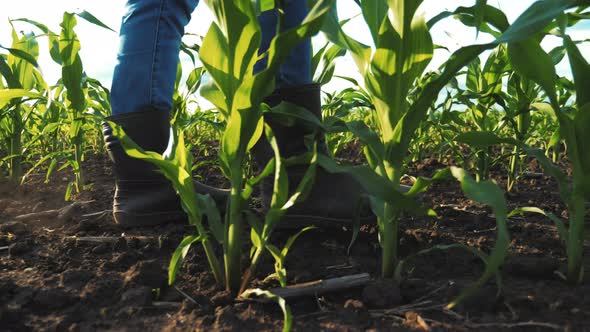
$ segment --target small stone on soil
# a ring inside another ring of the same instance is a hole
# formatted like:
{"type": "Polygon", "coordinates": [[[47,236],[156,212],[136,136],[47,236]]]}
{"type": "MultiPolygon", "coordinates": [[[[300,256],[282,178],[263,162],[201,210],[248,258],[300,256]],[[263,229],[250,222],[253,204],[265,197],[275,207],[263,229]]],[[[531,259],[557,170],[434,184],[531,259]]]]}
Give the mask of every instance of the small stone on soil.
{"type": "Polygon", "coordinates": [[[20,222],[16,221],[11,221],[0,224],[0,232],[5,233],[11,233],[17,235],[21,235],[25,234],[29,232],[28,227],[24,224],[20,222]]]}

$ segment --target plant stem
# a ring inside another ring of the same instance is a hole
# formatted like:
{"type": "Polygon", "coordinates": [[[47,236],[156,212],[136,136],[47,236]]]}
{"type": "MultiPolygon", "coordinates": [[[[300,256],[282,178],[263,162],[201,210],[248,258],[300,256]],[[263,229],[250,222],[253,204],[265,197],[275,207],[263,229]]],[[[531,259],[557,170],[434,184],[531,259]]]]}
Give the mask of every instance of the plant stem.
{"type": "MultiPolygon", "coordinates": [[[[221,265],[216,255],[213,247],[212,242],[207,239],[205,239],[202,243],[209,265],[214,275],[216,282],[219,286],[223,285],[224,281],[221,265]]],[[[205,235],[206,233],[205,229],[199,219],[198,221],[189,223],[196,225],[197,230],[199,235],[205,235]]]]}
{"type": "Polygon", "coordinates": [[[568,272],[567,277],[569,283],[578,284],[582,281],[583,273],[583,256],[584,244],[585,202],[584,197],[575,192],[572,198],[572,202],[569,209],[571,214],[567,245],[568,265],[568,272]]]}
{"type": "Polygon", "coordinates": [[[10,143],[11,141],[10,150],[11,148],[10,154],[15,156],[10,159],[10,179],[16,183],[19,183],[23,173],[22,168],[22,152],[21,131],[15,127],[15,132],[12,137],[10,143]]]}
{"type": "Polygon", "coordinates": [[[74,156],[77,166],[76,170],[75,168],[76,188],[77,192],[80,192],[84,187],[84,180],[82,172],[82,156],[83,152],[82,149],[82,144],[78,143],[77,143],[75,144],[74,145],[74,156]]]}
{"type": "Polygon", "coordinates": [[[515,184],[518,170],[518,164],[520,152],[520,150],[516,145],[513,150],[513,154],[510,159],[509,171],[508,172],[507,186],[506,191],[507,189],[507,192],[513,191],[512,190],[515,184]]]}
{"type": "Polygon", "coordinates": [[[223,285],[224,281],[221,265],[215,254],[214,250],[212,246],[212,242],[208,240],[203,240],[202,244],[206,254],[209,265],[211,268],[214,275],[215,280],[218,285],[223,285]]]}
{"type": "Polygon", "coordinates": [[[10,140],[10,155],[16,156],[10,159],[10,179],[16,183],[20,183],[21,178],[23,173],[22,166],[22,129],[23,125],[21,116],[22,112],[21,106],[19,105],[15,107],[13,118],[13,132],[12,136],[10,140]]]}
{"type": "Polygon", "coordinates": [[[241,186],[241,177],[238,183],[232,184],[231,194],[230,194],[228,226],[226,236],[226,248],[224,260],[225,261],[226,287],[229,290],[235,295],[239,292],[241,281],[241,246],[242,224],[242,217],[241,213],[242,207],[242,199],[240,190],[241,186]]]}
{"type": "Polygon", "coordinates": [[[391,278],[394,276],[394,272],[398,262],[398,255],[397,251],[398,243],[398,230],[399,224],[398,215],[391,204],[386,203],[384,209],[384,216],[385,220],[380,220],[379,222],[382,226],[381,240],[382,254],[382,278],[391,278]]]}

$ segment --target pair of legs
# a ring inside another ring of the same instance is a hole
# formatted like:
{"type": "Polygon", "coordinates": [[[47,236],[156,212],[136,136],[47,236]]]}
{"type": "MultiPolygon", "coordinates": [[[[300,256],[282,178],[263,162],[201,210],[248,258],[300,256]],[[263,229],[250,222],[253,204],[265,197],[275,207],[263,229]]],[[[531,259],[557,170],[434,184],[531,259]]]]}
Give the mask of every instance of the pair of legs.
{"type": "MultiPolygon", "coordinates": [[[[121,30],[121,47],[114,73],[111,95],[112,115],[109,120],[123,127],[126,133],[143,149],[162,153],[168,145],[170,129],[169,120],[180,46],[185,27],[199,0],[129,0],[127,14],[123,19],[121,30]]],[[[127,156],[106,122],[103,129],[107,149],[114,164],[116,183],[113,212],[116,221],[123,226],[130,227],[157,224],[182,218],[183,214],[178,198],[170,183],[152,165],[127,156]]],[[[311,224],[333,226],[351,223],[357,202],[362,192],[360,185],[351,176],[330,174],[320,169],[317,173],[315,184],[306,201],[297,204],[289,210],[282,224],[297,227],[311,224]]],[[[272,106],[286,101],[307,109],[321,119],[321,102],[320,87],[311,83],[311,41],[307,40],[296,47],[280,69],[276,79],[277,90],[270,96],[266,96],[265,101],[272,106]]],[[[305,141],[305,128],[301,126],[286,127],[265,116],[265,120],[272,126],[282,155],[288,157],[306,152],[305,141]]],[[[308,13],[306,0],[285,0],[285,29],[298,26],[308,13]]],[[[276,11],[266,11],[259,18],[262,29],[261,53],[267,49],[276,32],[277,18],[276,11]]],[[[211,195],[220,209],[224,209],[227,192],[195,182],[195,188],[199,193],[211,195]]],[[[261,139],[252,151],[259,165],[265,165],[273,155],[267,142],[261,139]]],[[[306,167],[292,167],[287,170],[290,188],[294,189],[301,179],[306,167]]],[[[266,207],[270,203],[273,181],[268,177],[261,186],[262,200],[266,207]]],[[[256,64],[254,70],[261,70],[266,66],[265,59],[256,64]]]]}
{"type": "MultiPolygon", "coordinates": [[[[111,95],[112,115],[142,111],[149,107],[159,111],[169,111],[172,106],[172,99],[181,42],[185,26],[189,23],[192,13],[198,4],[199,0],[129,0],[127,5],[128,11],[123,19],[120,32],[120,49],[113,77],[111,95]]],[[[296,47],[287,60],[281,67],[277,79],[277,88],[306,85],[311,83],[311,41],[307,40],[296,47]]],[[[285,6],[285,28],[298,26],[308,13],[306,0],[287,0],[285,6]]],[[[261,52],[265,52],[276,32],[277,13],[273,10],[262,13],[259,18],[262,31],[261,52]]],[[[255,70],[263,69],[266,63],[263,59],[255,66],[255,70]]]]}

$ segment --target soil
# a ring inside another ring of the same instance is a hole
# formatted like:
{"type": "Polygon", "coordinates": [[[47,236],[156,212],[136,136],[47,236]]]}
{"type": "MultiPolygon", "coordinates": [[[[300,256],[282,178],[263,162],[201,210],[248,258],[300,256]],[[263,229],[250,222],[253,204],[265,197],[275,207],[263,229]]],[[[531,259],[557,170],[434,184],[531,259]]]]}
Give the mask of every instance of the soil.
{"type": "MultiPolygon", "coordinates": [[[[46,331],[174,331],[203,330],[278,331],[283,327],[282,312],[276,304],[235,301],[224,291],[216,287],[201,247],[196,245],[190,250],[173,287],[167,287],[167,267],[171,254],[182,238],[194,230],[182,222],[154,227],[123,230],[115,224],[109,211],[113,192],[113,182],[109,162],[104,155],[89,157],[84,166],[90,188],[74,196],[74,205],[63,200],[69,174],[57,174],[50,183],[44,183],[44,174],[34,175],[23,185],[0,183],[0,331],[46,331]],[[22,216],[43,211],[50,213],[22,216]]],[[[287,258],[288,280],[290,284],[367,272],[375,279],[368,286],[335,293],[302,298],[288,301],[294,316],[293,330],[306,331],[570,331],[590,331],[590,283],[587,278],[580,286],[570,286],[561,279],[566,254],[553,224],[541,216],[528,215],[509,219],[511,238],[510,254],[501,271],[502,287],[500,291],[493,280],[480,289],[475,296],[449,311],[443,307],[481,275],[484,265],[470,253],[457,249],[427,253],[407,261],[400,284],[379,279],[380,255],[376,225],[364,225],[349,255],[346,251],[352,235],[350,230],[315,230],[307,232],[296,241],[287,258]]],[[[405,217],[401,223],[400,248],[402,258],[437,245],[460,243],[490,252],[496,236],[495,221],[490,209],[466,199],[455,182],[435,184],[420,200],[436,210],[440,218],[405,217]]],[[[564,217],[568,215],[558,196],[556,183],[549,176],[536,176],[520,179],[516,192],[505,195],[510,207],[536,206],[564,217]]],[[[277,282],[263,280],[273,271],[273,261],[267,256],[255,275],[254,286],[264,288],[277,287],[277,282]]],[[[410,167],[409,175],[429,175],[445,166],[431,159],[410,167]]],[[[199,175],[208,184],[226,186],[215,167],[209,167],[199,175]]],[[[276,244],[284,243],[293,230],[275,235],[276,244]]],[[[494,177],[501,186],[505,182],[504,170],[494,170],[494,177]]],[[[588,247],[586,247],[586,268],[590,267],[588,247]]],[[[541,172],[531,163],[531,171],[541,172]]],[[[249,250],[244,248],[245,262],[249,250]]],[[[206,157],[197,155],[197,162],[206,157]]]]}

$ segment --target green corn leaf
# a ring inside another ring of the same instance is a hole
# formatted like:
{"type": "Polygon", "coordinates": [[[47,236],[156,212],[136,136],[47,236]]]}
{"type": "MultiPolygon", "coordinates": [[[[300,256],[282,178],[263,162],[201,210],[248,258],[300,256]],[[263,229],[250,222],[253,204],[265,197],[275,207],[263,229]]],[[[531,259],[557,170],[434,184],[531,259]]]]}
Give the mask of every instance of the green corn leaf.
{"type": "Polygon", "coordinates": [[[39,48],[37,40],[33,34],[26,34],[19,38],[13,28],[12,34],[13,42],[10,49],[8,49],[10,53],[7,59],[9,65],[12,69],[14,76],[18,78],[22,88],[30,90],[36,88],[35,71],[40,70],[38,67],[37,60],[39,56],[39,48]]]}
{"type": "Polygon", "coordinates": [[[10,67],[6,61],[3,56],[0,56],[0,75],[2,75],[5,79],[8,85],[8,88],[15,89],[22,89],[22,86],[18,79],[18,77],[14,75],[10,67]]]}
{"type": "Polygon", "coordinates": [[[84,10],[76,13],[74,13],[78,16],[82,18],[90,23],[114,32],[116,31],[106,25],[93,15],[85,10],[84,10]]]}
{"type": "MultiPolygon", "coordinates": [[[[326,36],[328,40],[342,48],[349,50],[360,72],[365,73],[368,67],[370,61],[371,53],[370,47],[350,37],[342,31],[342,28],[339,22],[336,6],[333,6],[324,20],[321,30],[326,36]]],[[[320,0],[311,0],[310,3],[316,3],[320,0]]]]}
{"type": "Polygon", "coordinates": [[[493,145],[500,144],[512,144],[519,145],[514,139],[510,138],[501,138],[494,133],[489,131],[483,132],[470,131],[470,132],[463,133],[456,136],[454,140],[460,143],[466,144],[473,148],[478,149],[483,149],[493,145]]]}
{"type": "Polygon", "coordinates": [[[213,79],[211,83],[204,86],[202,92],[203,96],[220,108],[220,110],[225,117],[229,117],[230,105],[225,101],[223,96],[230,96],[232,86],[237,86],[237,78],[231,76],[230,71],[228,58],[229,54],[228,46],[222,31],[215,23],[210,28],[203,41],[202,45],[202,49],[199,56],[204,66],[213,79]],[[217,88],[221,93],[216,92],[217,88]]]}
{"type": "Polygon", "coordinates": [[[183,261],[187,254],[192,244],[196,242],[202,242],[205,238],[201,236],[190,235],[185,237],[178,246],[174,252],[170,261],[168,271],[168,284],[170,285],[174,284],[178,272],[181,266],[183,261]]]}
{"type": "Polygon", "coordinates": [[[45,99],[45,97],[39,93],[33,92],[23,89],[4,89],[0,91],[0,109],[4,108],[4,107],[14,99],[19,98],[27,97],[31,99],[45,99]]]}
{"type": "Polygon", "coordinates": [[[287,256],[290,249],[294,243],[297,239],[299,237],[304,233],[311,230],[316,229],[318,228],[314,226],[309,226],[300,230],[300,231],[293,235],[289,237],[285,245],[281,251],[281,256],[284,260],[287,256]]]}
{"type": "Polygon", "coordinates": [[[275,7],[275,1],[273,0],[258,0],[261,13],[262,12],[263,12],[274,9],[275,7]]]}
{"type": "Polygon", "coordinates": [[[586,146],[590,139],[590,102],[580,107],[575,117],[574,123],[576,142],[577,140],[577,150],[578,156],[577,158],[580,162],[582,174],[579,174],[579,179],[586,182],[585,184],[580,184],[585,187],[585,196],[590,198],[590,187],[588,187],[588,181],[590,181],[590,154],[586,146]]]}
{"type": "Polygon", "coordinates": [[[567,34],[564,38],[564,45],[567,50],[568,57],[571,67],[576,90],[576,103],[581,108],[590,103],[590,92],[588,88],[588,83],[590,79],[590,65],[581,53],[579,49],[567,34]]]}
{"type": "Polygon", "coordinates": [[[317,70],[326,50],[330,44],[329,42],[328,42],[315,53],[314,54],[311,60],[311,72],[313,77],[317,77],[317,70]]]}
{"type": "Polygon", "coordinates": [[[476,0],[475,10],[475,14],[474,16],[475,20],[476,32],[476,37],[478,36],[480,31],[480,27],[484,21],[487,5],[487,0],[476,0]]]}
{"type": "Polygon", "coordinates": [[[268,291],[263,290],[259,289],[249,289],[242,293],[239,297],[246,299],[251,299],[254,297],[261,297],[278,303],[283,313],[284,321],[283,332],[288,332],[291,330],[293,319],[291,311],[289,307],[284,299],[268,291]]]}
{"type": "Polygon", "coordinates": [[[474,181],[463,169],[455,167],[451,167],[451,171],[454,177],[461,183],[461,187],[464,193],[468,198],[491,207],[496,217],[497,233],[497,237],[495,245],[488,259],[483,275],[473,284],[460,294],[457,298],[447,305],[447,308],[452,308],[463,299],[471,295],[487,281],[491,277],[496,274],[499,268],[503,263],[507,253],[510,242],[506,223],[507,217],[507,206],[502,192],[498,186],[494,183],[489,181],[479,182],[474,181]]]}
{"type": "Polygon", "coordinates": [[[470,23],[466,20],[462,20],[463,23],[471,26],[475,26],[481,29],[484,27],[480,24],[484,22],[491,25],[499,31],[504,32],[510,25],[506,16],[502,11],[495,7],[488,5],[483,6],[480,4],[478,9],[477,6],[467,7],[458,7],[454,12],[446,11],[441,13],[429,20],[427,24],[429,28],[431,28],[440,21],[451,16],[457,16],[459,19],[467,17],[471,19],[470,23]],[[478,15],[477,11],[479,11],[479,15],[483,14],[481,22],[475,17],[478,15]]]}
{"type": "Polygon", "coordinates": [[[578,4],[576,0],[554,0],[550,1],[538,1],[532,4],[526,11],[521,14],[505,32],[501,37],[496,40],[496,43],[517,43],[528,39],[537,33],[542,30],[558,16],[568,9],[577,6],[578,4]]]}
{"type": "Polygon", "coordinates": [[[361,3],[362,14],[368,26],[372,36],[373,40],[378,44],[380,39],[380,29],[383,22],[386,17],[389,10],[389,7],[386,1],[364,0],[361,3]]]}
{"type": "Polygon", "coordinates": [[[311,130],[324,130],[326,129],[320,118],[307,109],[299,106],[295,104],[283,101],[275,107],[267,108],[265,113],[273,115],[272,116],[273,121],[276,121],[285,126],[302,125],[311,130]]]}
{"type": "Polygon", "coordinates": [[[221,215],[215,201],[213,199],[210,195],[206,195],[196,194],[200,209],[202,210],[203,215],[207,216],[207,223],[212,234],[215,239],[219,244],[223,245],[224,241],[224,225],[221,219],[221,215]]]}
{"type": "Polygon", "coordinates": [[[449,168],[445,168],[436,171],[434,175],[430,178],[426,177],[418,177],[408,192],[404,194],[409,197],[414,197],[421,193],[425,192],[434,182],[439,181],[444,181],[448,180],[452,178],[451,172],[449,168]]]}
{"type": "Polygon", "coordinates": [[[563,221],[552,213],[548,213],[541,209],[536,207],[522,207],[513,210],[508,214],[508,218],[518,215],[522,215],[525,213],[534,213],[543,215],[547,217],[555,223],[558,233],[560,237],[564,242],[568,240],[568,234],[567,229],[563,221]]]}
{"type": "Polygon", "coordinates": [[[36,21],[25,18],[21,18],[19,19],[15,19],[11,21],[20,21],[28,23],[33,25],[42,31],[48,36],[50,55],[53,60],[57,63],[61,65],[62,64],[61,57],[59,53],[59,36],[52,31],[45,25],[36,21]]]}
{"type": "Polygon", "coordinates": [[[537,38],[530,38],[516,42],[508,44],[508,55],[513,68],[523,76],[528,78],[539,84],[547,93],[552,102],[557,104],[557,99],[555,85],[556,74],[552,59],[541,47],[537,38]]]}
{"type": "Polygon", "coordinates": [[[352,166],[338,165],[333,159],[319,154],[318,159],[318,164],[327,171],[331,173],[348,173],[355,177],[368,193],[372,196],[388,202],[396,202],[396,206],[403,206],[406,211],[416,215],[427,215],[436,216],[435,212],[422,206],[413,199],[406,196],[398,191],[389,181],[378,175],[371,169],[367,166],[352,166]]]}
{"type": "Polygon", "coordinates": [[[36,68],[39,68],[39,66],[35,56],[31,54],[24,50],[15,48],[8,48],[0,46],[0,48],[7,50],[10,54],[25,61],[31,65],[36,68]]]}
{"type": "Polygon", "coordinates": [[[317,145],[316,143],[313,148],[313,151],[309,165],[306,171],[293,193],[281,208],[283,212],[297,203],[302,201],[306,199],[311,191],[315,178],[317,170],[317,160],[318,156],[317,145]]]}
{"type": "Polygon", "coordinates": [[[323,55],[323,62],[326,66],[318,74],[315,70],[311,72],[313,73],[317,73],[313,75],[314,79],[314,82],[321,84],[327,84],[332,78],[334,74],[336,65],[335,61],[338,57],[342,57],[346,54],[346,50],[341,48],[337,45],[332,45],[323,55]]]}
{"type": "Polygon", "coordinates": [[[275,137],[271,127],[265,123],[265,134],[268,141],[273,150],[274,154],[275,166],[275,173],[274,177],[273,190],[270,207],[275,209],[280,207],[284,205],[287,201],[289,192],[289,186],[286,168],[282,161],[276,137],[275,137]]]}

